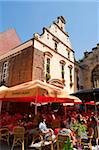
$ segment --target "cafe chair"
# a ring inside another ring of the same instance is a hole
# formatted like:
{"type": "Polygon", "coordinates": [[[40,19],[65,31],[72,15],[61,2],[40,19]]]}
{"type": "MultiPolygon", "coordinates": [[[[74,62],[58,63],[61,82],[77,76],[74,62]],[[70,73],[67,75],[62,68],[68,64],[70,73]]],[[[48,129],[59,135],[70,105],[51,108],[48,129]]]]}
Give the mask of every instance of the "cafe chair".
{"type": "Polygon", "coordinates": [[[18,127],[20,126],[16,127],[15,127],[13,131],[14,139],[13,140],[13,144],[11,150],[13,150],[14,146],[22,145],[22,150],[24,150],[24,142],[25,128],[23,127],[18,127]]]}
{"type": "Polygon", "coordinates": [[[89,148],[91,149],[89,150],[92,150],[92,141],[94,134],[94,129],[92,127],[91,130],[90,135],[88,132],[87,135],[87,139],[81,139],[80,142],[81,146],[82,145],[84,149],[89,148]]]}
{"type": "Polygon", "coordinates": [[[39,133],[32,136],[32,142],[30,146],[28,147],[33,148],[37,149],[42,150],[42,148],[44,144],[43,141],[44,143],[43,138],[39,133]]]}
{"type": "Polygon", "coordinates": [[[1,128],[0,131],[0,141],[6,141],[8,144],[9,146],[9,129],[7,128],[1,128]]]}
{"type": "Polygon", "coordinates": [[[54,150],[54,146],[55,140],[56,139],[52,140],[51,136],[48,141],[45,139],[45,135],[47,134],[43,133],[39,130],[37,133],[36,131],[32,138],[32,142],[30,146],[29,147],[41,150],[42,149],[44,149],[44,147],[48,148],[46,147],[50,146],[50,150],[54,150]]]}
{"type": "Polygon", "coordinates": [[[62,149],[71,150],[72,148],[72,141],[70,137],[71,136],[69,136],[65,134],[57,134],[57,142],[56,140],[57,146],[57,150],[64,150],[62,149]]]}
{"type": "Polygon", "coordinates": [[[40,135],[42,136],[43,142],[43,146],[46,146],[44,147],[49,146],[50,146],[50,150],[54,150],[54,145],[56,142],[56,137],[57,136],[53,135],[53,131],[54,130],[50,129],[50,135],[46,141],[45,135],[46,137],[46,133],[42,133],[41,131],[40,135]]]}

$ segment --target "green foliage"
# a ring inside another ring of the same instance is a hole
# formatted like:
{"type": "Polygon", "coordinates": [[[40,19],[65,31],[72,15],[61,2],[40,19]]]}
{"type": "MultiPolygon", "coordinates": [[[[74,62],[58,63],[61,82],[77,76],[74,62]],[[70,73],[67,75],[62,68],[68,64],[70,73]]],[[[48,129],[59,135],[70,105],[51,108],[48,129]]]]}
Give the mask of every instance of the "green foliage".
{"type": "Polygon", "coordinates": [[[69,137],[68,137],[64,145],[63,150],[73,150],[73,146],[69,137]]]}
{"type": "Polygon", "coordinates": [[[75,123],[72,125],[72,129],[75,133],[76,131],[79,136],[80,136],[81,131],[82,132],[86,132],[87,128],[86,126],[80,123],[75,123]]]}

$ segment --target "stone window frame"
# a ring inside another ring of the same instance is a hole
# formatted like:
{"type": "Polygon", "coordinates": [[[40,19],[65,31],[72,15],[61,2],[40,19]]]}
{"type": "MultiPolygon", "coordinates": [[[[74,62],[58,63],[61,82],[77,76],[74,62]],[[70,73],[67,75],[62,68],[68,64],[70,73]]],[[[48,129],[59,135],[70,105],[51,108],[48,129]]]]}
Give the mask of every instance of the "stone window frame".
{"type": "Polygon", "coordinates": [[[72,71],[73,67],[74,66],[70,65],[68,66],[69,70],[70,82],[70,89],[73,85],[72,78],[72,71]]]}
{"type": "Polygon", "coordinates": [[[46,82],[48,82],[49,81],[51,77],[50,72],[50,59],[51,58],[47,57],[46,62],[46,82]]]}
{"type": "Polygon", "coordinates": [[[50,72],[50,68],[51,70],[50,65],[51,59],[53,56],[50,52],[46,51],[45,53],[44,51],[44,54],[46,57],[45,72],[46,76],[46,82],[48,82],[49,81],[51,77],[50,72]],[[49,59],[49,63],[48,61],[49,59]]]}
{"type": "Polygon", "coordinates": [[[77,68],[75,68],[76,78],[76,86],[78,90],[80,89],[79,82],[79,69],[77,68]]]}
{"type": "Polygon", "coordinates": [[[54,48],[56,52],[58,50],[58,46],[59,40],[55,37],[53,37],[54,44],[54,48]]]}
{"type": "Polygon", "coordinates": [[[99,81],[98,76],[99,70],[98,72],[99,66],[99,65],[96,65],[92,71],[91,75],[92,73],[92,82],[93,88],[97,88],[99,85],[98,86],[99,82],[98,84],[99,81]]]}
{"type": "Polygon", "coordinates": [[[66,62],[63,60],[60,61],[61,67],[61,72],[62,82],[65,83],[65,70],[64,66],[66,65],[66,62]]]}

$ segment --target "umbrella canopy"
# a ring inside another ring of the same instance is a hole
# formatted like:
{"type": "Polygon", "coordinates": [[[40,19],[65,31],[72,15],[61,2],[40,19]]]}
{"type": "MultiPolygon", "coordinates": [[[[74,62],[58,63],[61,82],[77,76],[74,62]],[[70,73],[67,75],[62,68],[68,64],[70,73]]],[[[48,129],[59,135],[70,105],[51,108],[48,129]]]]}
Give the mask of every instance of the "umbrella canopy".
{"type": "Polygon", "coordinates": [[[9,101],[17,101],[28,102],[32,102],[32,101],[36,103],[55,102],[63,102],[61,103],[72,102],[73,104],[73,99],[71,98],[67,98],[65,93],[64,93],[62,89],[59,88],[52,85],[46,83],[39,80],[34,80],[36,81],[32,81],[21,84],[13,87],[9,88],[2,99],[0,100],[9,101]]]}
{"type": "Polygon", "coordinates": [[[52,85],[46,83],[39,80],[37,80],[28,82],[15,86],[11,87],[9,91],[6,93],[5,98],[10,98],[21,97],[36,96],[45,96],[56,97],[60,96],[61,97],[63,93],[62,94],[62,89],[59,88],[52,85]]]}
{"type": "Polygon", "coordinates": [[[74,103],[74,100],[69,98],[58,98],[52,97],[38,96],[31,96],[27,97],[20,97],[8,98],[4,98],[0,99],[0,100],[4,101],[15,102],[32,102],[36,105],[38,102],[39,104],[42,103],[42,104],[45,103],[52,103],[52,102],[56,103],[54,102],[58,103],[56,102],[61,103],[74,103]]]}
{"type": "MultiPolygon", "coordinates": [[[[0,87],[0,98],[4,97],[5,95],[5,94],[9,88],[3,85],[1,86],[0,87]]],[[[0,103],[0,113],[1,115],[2,102],[1,100],[0,103]]]]}
{"type": "Polygon", "coordinates": [[[3,85],[1,86],[0,87],[0,98],[4,97],[6,92],[10,89],[9,88],[3,85]]]}
{"type": "Polygon", "coordinates": [[[89,101],[91,102],[87,102],[84,104],[89,105],[95,105],[95,102],[93,101],[89,101]]]}
{"type": "Polygon", "coordinates": [[[66,98],[69,98],[74,100],[74,102],[72,103],[68,103],[64,104],[66,103],[63,104],[64,106],[71,105],[71,106],[75,104],[82,104],[82,102],[78,97],[70,95],[67,95],[66,98]]]}
{"type": "Polygon", "coordinates": [[[99,88],[93,88],[95,89],[91,89],[81,90],[75,93],[70,94],[73,95],[79,98],[84,102],[88,102],[93,101],[98,102],[99,100],[99,88]]]}

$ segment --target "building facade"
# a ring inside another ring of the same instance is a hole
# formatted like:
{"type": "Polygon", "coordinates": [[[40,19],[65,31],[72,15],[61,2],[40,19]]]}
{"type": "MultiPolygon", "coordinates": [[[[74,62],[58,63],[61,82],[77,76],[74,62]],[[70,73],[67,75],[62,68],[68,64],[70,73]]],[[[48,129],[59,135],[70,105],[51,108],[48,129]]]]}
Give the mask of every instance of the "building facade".
{"type": "Polygon", "coordinates": [[[17,46],[21,44],[20,38],[18,36],[15,30],[16,29],[10,29],[4,32],[0,32],[0,55],[4,55],[2,54],[6,53],[17,46]]]}
{"type": "Polygon", "coordinates": [[[52,25],[47,28],[43,28],[43,32],[40,36],[38,33],[35,33],[33,39],[29,40],[13,49],[7,53],[3,55],[0,56],[0,80],[1,84],[3,82],[7,86],[12,86],[25,82],[38,79],[48,83],[59,87],[65,89],[68,94],[73,93],[76,88],[77,90],[77,87],[73,84],[75,83],[75,79],[77,79],[77,75],[75,78],[75,66],[79,65],[75,63],[74,56],[74,52],[71,45],[69,38],[69,36],[67,32],[65,32],[65,26],[66,22],[63,16],[59,16],[56,21],[52,23],[52,25]]]}
{"type": "Polygon", "coordinates": [[[57,19],[51,26],[47,28],[43,28],[43,33],[40,35],[37,33],[34,34],[34,49],[36,49],[43,52],[44,54],[44,81],[45,81],[56,86],[58,86],[65,89],[67,92],[68,93],[74,92],[74,56],[74,52],[71,45],[69,38],[69,36],[67,32],[65,32],[65,25],[66,23],[64,17],[61,16],[57,18],[57,19]]]}
{"type": "MultiPolygon", "coordinates": [[[[12,44],[14,48],[6,50],[4,46],[4,52],[6,51],[7,52],[1,55],[0,56],[0,81],[1,85],[4,84],[9,87],[26,82],[34,80],[41,80],[48,83],[59,87],[63,89],[68,93],[66,94],[72,93],[80,89],[84,89],[93,88],[99,87],[99,44],[97,44],[97,46],[93,48],[91,52],[85,52],[84,54],[84,58],[78,62],[76,62],[74,56],[74,52],[71,45],[68,33],[65,30],[66,21],[65,20],[63,16],[61,16],[56,19],[48,28],[43,27],[43,32],[40,36],[38,33],[35,33],[33,38],[19,45],[20,42],[16,42],[17,46],[17,48],[15,44],[12,44]]],[[[10,32],[15,34],[15,32],[11,30],[10,32]]],[[[3,49],[2,47],[2,51],[3,53],[3,49]]],[[[8,31],[7,34],[8,36],[8,31]]]]}
{"type": "Polygon", "coordinates": [[[92,49],[93,50],[89,52],[85,52],[84,54],[84,58],[80,61],[79,62],[79,74],[80,78],[79,83],[80,87],[78,88],[83,89],[98,88],[99,88],[99,44],[97,44],[97,46],[92,49]]]}

